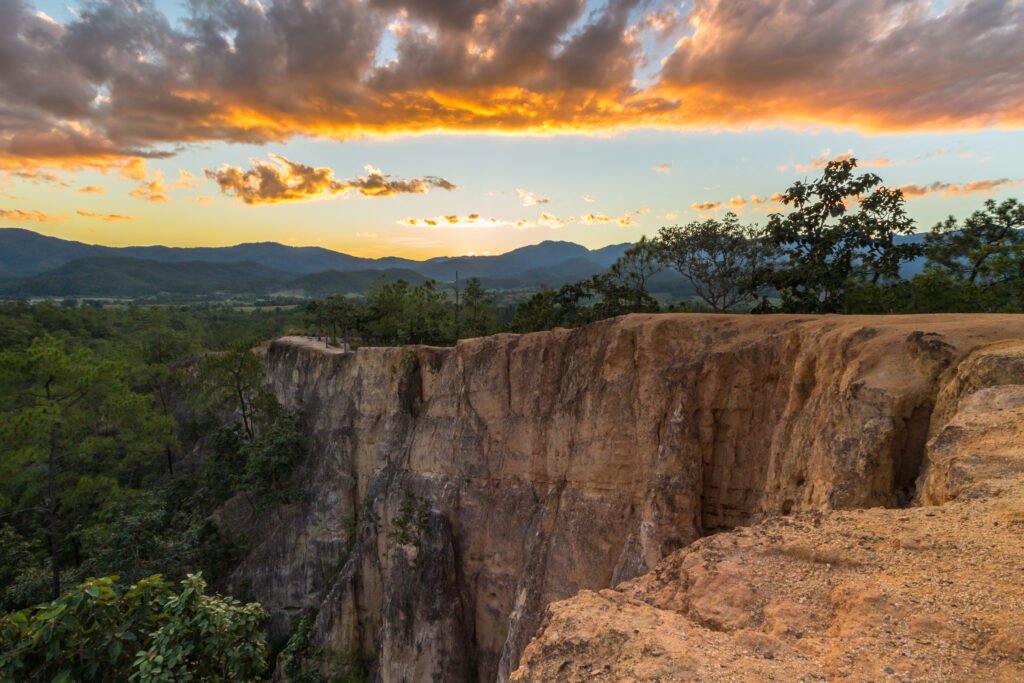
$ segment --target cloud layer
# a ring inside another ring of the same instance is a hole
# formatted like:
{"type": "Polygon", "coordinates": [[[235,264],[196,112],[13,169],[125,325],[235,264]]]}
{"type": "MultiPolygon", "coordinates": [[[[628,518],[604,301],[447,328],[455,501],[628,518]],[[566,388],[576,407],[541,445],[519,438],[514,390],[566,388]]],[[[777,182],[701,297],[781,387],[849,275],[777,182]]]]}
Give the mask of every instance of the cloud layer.
{"type": "Polygon", "coordinates": [[[305,135],[345,139],[363,135],[447,131],[574,132],[648,126],[676,128],[738,128],[753,125],[826,126],[864,130],[1019,128],[1024,124],[1024,8],[1021,0],[964,0],[941,12],[926,0],[696,0],[684,15],[673,3],[650,0],[399,0],[192,0],[182,21],[173,23],[146,0],[102,0],[84,5],[72,22],[59,24],[21,0],[0,2],[0,168],[100,166],[128,158],[167,157],[186,145],[207,141],[265,143],[305,135]]]}
{"type": "Polygon", "coordinates": [[[329,197],[353,190],[364,196],[376,197],[403,194],[423,194],[433,187],[452,191],[458,187],[445,179],[431,176],[409,180],[393,179],[371,166],[365,166],[366,176],[345,180],[337,180],[332,169],[325,167],[314,167],[290,160],[280,155],[270,155],[270,161],[253,160],[251,169],[245,170],[236,166],[226,165],[217,170],[205,170],[206,176],[216,182],[224,194],[235,196],[250,205],[302,201],[329,197]]]}
{"type": "Polygon", "coordinates": [[[996,193],[1005,188],[1021,186],[1022,182],[1003,178],[1004,179],[979,180],[963,183],[935,182],[925,185],[909,184],[898,187],[907,199],[915,199],[937,194],[944,198],[950,197],[972,195],[988,195],[996,193]]]}

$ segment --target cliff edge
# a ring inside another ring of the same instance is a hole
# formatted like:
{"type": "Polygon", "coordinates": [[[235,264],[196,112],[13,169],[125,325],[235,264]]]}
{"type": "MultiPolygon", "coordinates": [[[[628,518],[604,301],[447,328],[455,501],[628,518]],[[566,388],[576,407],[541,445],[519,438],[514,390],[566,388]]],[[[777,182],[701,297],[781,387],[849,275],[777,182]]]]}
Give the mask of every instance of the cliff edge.
{"type": "MultiPolygon", "coordinates": [[[[800,657],[816,663],[807,676],[858,670],[824,665],[823,644],[857,640],[832,628],[828,615],[879,605],[877,577],[863,568],[905,566],[946,579],[938,555],[957,533],[951,506],[908,507],[963,497],[978,474],[957,445],[942,451],[946,431],[991,406],[976,404],[992,381],[964,372],[966,360],[1000,377],[999,362],[980,360],[983,348],[1024,337],[1024,315],[874,317],[635,315],[569,330],[466,340],[451,348],[363,348],[352,354],[328,353],[300,337],[274,341],[265,352],[271,386],[286,405],[301,412],[312,439],[312,457],[298,476],[309,497],[264,519],[238,521],[256,545],[232,578],[272,609],[278,631],[303,610],[317,611],[312,637],[326,671],[368,660],[380,681],[505,680],[521,665],[517,680],[561,680],[604,674],[615,680],[674,680],[636,663],[660,660],[681,681],[704,645],[719,643],[722,660],[749,652],[753,679],[800,657]],[[904,520],[920,527],[936,551],[891,548],[904,520]],[[769,624],[789,621],[789,609],[820,625],[794,625],[802,651],[769,624]],[[839,580],[839,572],[867,581],[862,592],[839,580]],[[776,640],[748,644],[743,634],[776,640]],[[615,658],[635,646],[634,660],[615,658]]],[[[985,532],[1002,539],[1019,529],[1008,522],[985,532]]],[[[898,602],[909,615],[914,603],[898,602]]]]}

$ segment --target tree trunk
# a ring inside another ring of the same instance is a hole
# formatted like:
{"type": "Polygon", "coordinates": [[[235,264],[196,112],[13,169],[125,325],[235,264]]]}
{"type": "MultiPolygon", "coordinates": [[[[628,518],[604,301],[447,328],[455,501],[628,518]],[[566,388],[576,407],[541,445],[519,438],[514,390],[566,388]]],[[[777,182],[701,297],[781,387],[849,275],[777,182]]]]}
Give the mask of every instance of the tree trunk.
{"type": "Polygon", "coordinates": [[[243,426],[251,442],[254,438],[254,429],[251,423],[248,407],[245,396],[240,377],[236,374],[235,379],[235,386],[243,421],[243,426]]]}
{"type": "Polygon", "coordinates": [[[57,494],[57,467],[58,425],[55,419],[51,424],[49,450],[48,477],[48,508],[53,599],[57,599],[60,594],[60,559],[59,554],[57,509],[58,505],[57,494]]]}

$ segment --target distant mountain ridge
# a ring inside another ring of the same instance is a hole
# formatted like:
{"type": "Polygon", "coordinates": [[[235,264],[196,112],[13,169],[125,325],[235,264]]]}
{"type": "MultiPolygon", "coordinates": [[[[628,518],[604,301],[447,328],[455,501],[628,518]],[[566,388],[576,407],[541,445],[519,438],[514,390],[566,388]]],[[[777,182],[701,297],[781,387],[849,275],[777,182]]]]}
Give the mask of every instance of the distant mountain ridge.
{"type": "Polygon", "coordinates": [[[11,296],[147,296],[160,293],[187,294],[215,292],[264,294],[289,290],[316,297],[332,291],[363,291],[378,278],[405,279],[415,284],[429,278],[443,282],[476,277],[504,289],[555,286],[605,271],[630,245],[625,243],[592,250],[571,242],[547,241],[494,256],[451,256],[419,261],[397,257],[365,258],[317,247],[293,247],[272,242],[248,243],[227,247],[110,247],[60,239],[17,228],[0,228],[0,294],[11,296]]]}

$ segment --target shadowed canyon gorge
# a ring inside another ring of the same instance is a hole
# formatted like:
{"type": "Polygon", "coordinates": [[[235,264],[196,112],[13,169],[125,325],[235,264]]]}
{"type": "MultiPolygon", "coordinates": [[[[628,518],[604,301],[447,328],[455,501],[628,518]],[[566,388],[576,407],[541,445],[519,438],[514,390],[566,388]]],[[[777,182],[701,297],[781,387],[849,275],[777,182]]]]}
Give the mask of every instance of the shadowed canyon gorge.
{"type": "Polygon", "coordinates": [[[316,612],[311,638],[326,673],[365,661],[380,681],[717,680],[944,680],[954,678],[1019,679],[1024,673],[1022,567],[1024,385],[1024,330],[1022,316],[752,316],[631,315],[575,329],[464,340],[454,347],[363,348],[344,354],[301,338],[281,338],[264,349],[272,389],[286,406],[299,412],[311,439],[311,454],[298,477],[305,500],[257,517],[238,500],[221,510],[218,523],[248,537],[252,549],[231,578],[234,589],[248,592],[272,611],[272,630],[282,633],[301,613],[316,612]]]}

